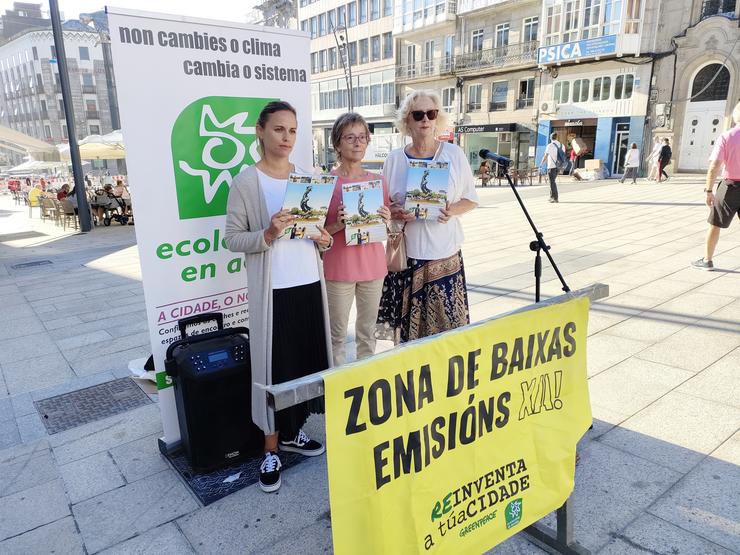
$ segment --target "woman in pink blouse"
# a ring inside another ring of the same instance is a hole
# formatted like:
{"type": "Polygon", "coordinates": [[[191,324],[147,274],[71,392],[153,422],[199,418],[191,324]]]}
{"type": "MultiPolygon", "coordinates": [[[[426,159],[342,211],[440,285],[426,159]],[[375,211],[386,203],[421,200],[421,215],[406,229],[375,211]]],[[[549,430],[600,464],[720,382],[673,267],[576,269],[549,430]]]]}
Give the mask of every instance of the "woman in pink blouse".
{"type": "MultiPolygon", "coordinates": [[[[379,175],[363,170],[362,163],[370,136],[369,127],[361,115],[349,112],[340,116],[334,123],[331,138],[339,163],[331,173],[339,177],[328,211],[325,228],[334,238],[333,247],[324,254],[324,270],[328,299],[334,366],[346,363],[346,339],[349,315],[354,300],[356,304],[357,312],[355,328],[358,360],[374,355],[375,345],[374,332],[384,279],[387,273],[387,269],[383,244],[379,242],[347,245],[345,239],[345,208],[342,202],[342,185],[382,179],[379,175]]],[[[385,222],[390,218],[388,188],[383,179],[383,206],[378,211],[385,222]]]]}

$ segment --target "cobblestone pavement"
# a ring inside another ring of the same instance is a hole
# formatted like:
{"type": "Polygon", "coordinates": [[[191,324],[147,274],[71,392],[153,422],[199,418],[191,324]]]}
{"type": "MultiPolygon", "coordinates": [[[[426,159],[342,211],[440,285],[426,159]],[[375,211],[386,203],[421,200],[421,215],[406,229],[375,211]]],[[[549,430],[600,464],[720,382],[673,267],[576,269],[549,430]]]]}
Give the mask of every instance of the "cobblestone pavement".
{"type": "MultiPolygon", "coordinates": [[[[678,176],[663,184],[561,183],[560,204],[548,204],[546,186],[519,189],[572,289],[598,282],[610,284],[611,296],[591,307],[588,372],[595,426],[582,440],[574,497],[576,539],[597,554],[649,553],[740,553],[740,221],[722,233],[712,273],[689,269],[689,262],[702,256],[706,211],[700,176],[678,176]]],[[[202,508],[156,448],[161,426],[156,402],[49,436],[33,402],[127,376],[127,361],[148,354],[144,301],[133,227],[110,226],[85,234],[66,232],[0,196],[0,553],[255,553],[320,553],[332,551],[325,458],[312,459],[285,473],[279,495],[266,496],[253,486],[202,508]]],[[[531,231],[507,187],[480,189],[481,207],[464,219],[466,238],[464,253],[474,322],[533,303],[531,231]]],[[[543,553],[520,535],[491,550],[495,554],[543,553]]],[[[552,269],[544,265],[544,296],[557,295],[560,289],[552,269]]],[[[320,438],[323,434],[323,419],[312,416],[308,431],[320,438]]]]}

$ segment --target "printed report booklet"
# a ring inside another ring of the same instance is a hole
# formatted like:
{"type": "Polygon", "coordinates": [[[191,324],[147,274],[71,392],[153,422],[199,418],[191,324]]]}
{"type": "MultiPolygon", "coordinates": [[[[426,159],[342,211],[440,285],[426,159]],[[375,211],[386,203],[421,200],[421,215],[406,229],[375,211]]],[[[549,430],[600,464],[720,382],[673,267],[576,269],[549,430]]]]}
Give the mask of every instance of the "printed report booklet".
{"type": "Polygon", "coordinates": [[[447,199],[446,193],[449,179],[449,163],[440,161],[410,160],[407,175],[405,209],[413,213],[416,219],[435,220],[440,216],[441,209],[445,208],[447,199]]]}
{"type": "Polygon", "coordinates": [[[360,245],[383,241],[387,239],[386,227],[378,211],[383,205],[383,191],[381,179],[363,182],[349,183],[342,185],[342,202],[345,207],[345,245],[360,245]]]}
{"type": "Polygon", "coordinates": [[[337,176],[322,174],[315,175],[291,173],[288,179],[285,195],[283,202],[282,209],[287,210],[297,218],[292,226],[285,229],[279,239],[307,239],[312,235],[320,234],[317,225],[324,226],[329,204],[334,190],[337,176]]]}

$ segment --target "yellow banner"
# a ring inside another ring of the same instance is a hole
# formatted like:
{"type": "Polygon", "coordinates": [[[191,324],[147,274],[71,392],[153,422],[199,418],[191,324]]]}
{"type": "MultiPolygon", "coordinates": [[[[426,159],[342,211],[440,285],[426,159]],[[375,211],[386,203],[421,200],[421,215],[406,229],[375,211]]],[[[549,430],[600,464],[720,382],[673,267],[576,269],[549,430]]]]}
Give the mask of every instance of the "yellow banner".
{"type": "Polygon", "coordinates": [[[325,379],[328,468],[334,550],[340,554],[482,553],[562,505],[574,487],[575,445],[591,424],[586,368],[586,345],[589,299],[582,298],[468,327],[399,348],[329,374],[325,379]]]}

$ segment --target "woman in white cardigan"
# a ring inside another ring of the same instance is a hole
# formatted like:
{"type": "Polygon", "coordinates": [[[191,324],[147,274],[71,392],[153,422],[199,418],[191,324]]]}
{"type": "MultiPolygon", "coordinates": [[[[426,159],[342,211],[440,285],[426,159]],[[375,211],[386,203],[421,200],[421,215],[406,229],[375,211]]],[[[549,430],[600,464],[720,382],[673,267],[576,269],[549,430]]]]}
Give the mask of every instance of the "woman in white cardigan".
{"type": "Polygon", "coordinates": [[[277,238],[296,218],[282,207],[289,173],[298,171],[289,159],[296,139],[297,122],[295,110],[288,102],[270,102],[261,112],[256,127],[262,158],[254,167],[249,167],[233,179],[228,200],[225,239],[230,250],[245,253],[245,265],[247,270],[251,361],[253,382],[252,403],[253,420],[265,433],[264,455],[260,468],[260,487],[267,492],[276,491],[281,486],[280,473],[282,464],[277,449],[315,456],[324,453],[324,446],[306,436],[302,428],[310,412],[323,412],[322,402],[307,402],[276,412],[267,405],[265,389],[261,386],[285,382],[328,368],[331,357],[331,347],[325,286],[319,253],[331,247],[332,237],[321,227],[321,233],[306,239],[285,240],[277,238]]]}

